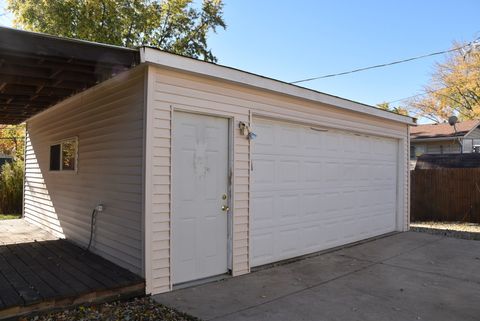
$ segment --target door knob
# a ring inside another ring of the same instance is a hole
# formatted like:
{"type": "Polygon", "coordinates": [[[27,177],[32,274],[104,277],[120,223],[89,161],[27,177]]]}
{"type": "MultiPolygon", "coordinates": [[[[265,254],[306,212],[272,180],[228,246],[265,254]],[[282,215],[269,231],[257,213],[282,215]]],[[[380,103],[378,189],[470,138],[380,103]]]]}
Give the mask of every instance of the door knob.
{"type": "Polygon", "coordinates": [[[228,212],[229,210],[229,206],[225,205],[223,205],[221,209],[223,210],[221,211],[228,212]]]}

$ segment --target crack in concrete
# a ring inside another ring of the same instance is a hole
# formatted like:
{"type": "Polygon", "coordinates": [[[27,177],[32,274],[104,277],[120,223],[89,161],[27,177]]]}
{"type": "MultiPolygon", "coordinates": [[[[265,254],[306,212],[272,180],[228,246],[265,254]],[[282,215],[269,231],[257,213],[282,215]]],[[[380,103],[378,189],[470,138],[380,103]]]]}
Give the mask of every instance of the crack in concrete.
{"type": "Polygon", "coordinates": [[[306,287],[300,290],[295,291],[267,301],[262,302],[258,304],[243,308],[236,311],[231,312],[221,315],[206,320],[214,320],[238,313],[244,312],[257,307],[268,304],[287,297],[303,292],[308,291],[316,287],[319,287],[326,284],[361,271],[378,264],[379,263],[373,263],[363,267],[331,279],[314,284],[306,287]]]}
{"type": "MultiPolygon", "coordinates": [[[[249,306],[241,309],[218,316],[206,320],[208,321],[213,320],[217,320],[225,317],[250,310],[255,308],[261,306],[280,300],[284,298],[304,292],[309,291],[314,288],[323,286],[329,283],[349,276],[372,267],[376,265],[381,265],[386,261],[427,246],[440,241],[444,238],[439,238],[432,241],[429,241],[419,246],[399,253],[395,255],[382,260],[376,261],[372,261],[364,259],[360,259],[355,257],[343,254],[336,253],[336,255],[364,262],[371,263],[367,265],[334,278],[311,285],[304,288],[281,296],[273,299],[262,302],[258,304],[249,306]]],[[[335,254],[334,252],[330,252],[330,254],[335,254]]]]}

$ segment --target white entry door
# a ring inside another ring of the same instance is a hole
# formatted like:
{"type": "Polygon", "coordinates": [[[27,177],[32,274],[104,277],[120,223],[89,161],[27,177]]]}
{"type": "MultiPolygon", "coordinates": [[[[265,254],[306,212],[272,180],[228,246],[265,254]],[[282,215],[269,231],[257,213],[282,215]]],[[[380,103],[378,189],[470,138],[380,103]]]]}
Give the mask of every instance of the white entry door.
{"type": "Polygon", "coordinates": [[[228,171],[229,125],[227,119],[202,115],[180,112],[175,112],[173,116],[172,172],[172,249],[173,283],[176,284],[223,274],[228,271],[227,259],[228,247],[227,243],[228,209],[228,171]]]}
{"type": "Polygon", "coordinates": [[[253,142],[251,204],[251,265],[256,266],[307,254],[394,231],[396,227],[397,182],[398,161],[397,157],[398,141],[393,139],[285,122],[254,118],[254,130],[258,136],[253,142]]]}

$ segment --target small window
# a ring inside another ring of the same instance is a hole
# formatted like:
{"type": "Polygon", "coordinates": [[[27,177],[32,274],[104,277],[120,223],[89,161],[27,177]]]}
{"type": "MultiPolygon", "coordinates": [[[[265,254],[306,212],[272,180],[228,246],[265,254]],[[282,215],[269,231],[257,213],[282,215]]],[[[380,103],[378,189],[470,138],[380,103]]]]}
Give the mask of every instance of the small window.
{"type": "Polygon", "coordinates": [[[77,171],[77,138],[63,140],[59,143],[50,146],[50,171],[77,171]]]}

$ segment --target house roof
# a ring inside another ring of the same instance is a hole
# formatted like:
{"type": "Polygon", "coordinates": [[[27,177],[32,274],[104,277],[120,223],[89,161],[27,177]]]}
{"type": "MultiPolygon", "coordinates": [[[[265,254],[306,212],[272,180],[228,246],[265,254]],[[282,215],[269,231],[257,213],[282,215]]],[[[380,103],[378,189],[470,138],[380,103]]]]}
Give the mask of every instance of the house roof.
{"type": "Polygon", "coordinates": [[[370,115],[411,125],[415,124],[415,119],[380,109],[375,107],[273,79],[232,68],[164,52],[158,49],[145,47],[133,49],[79,40],[58,37],[8,28],[0,27],[0,124],[17,124],[69,97],[85,90],[115,75],[140,63],[150,63],[192,73],[198,74],[244,85],[317,102],[352,111],[370,115]]]}
{"type": "Polygon", "coordinates": [[[480,153],[465,153],[463,154],[424,154],[418,157],[415,167],[415,170],[431,169],[444,168],[480,168],[480,153]]]}
{"type": "Polygon", "coordinates": [[[410,133],[411,139],[421,139],[444,138],[455,138],[462,137],[466,135],[471,131],[480,125],[480,120],[468,120],[456,124],[456,133],[454,127],[447,123],[419,125],[411,128],[410,133]]]}
{"type": "Polygon", "coordinates": [[[61,38],[43,34],[23,31],[4,27],[0,27],[0,124],[15,124],[20,123],[37,113],[71,96],[97,84],[139,63],[139,54],[137,50],[71,39],[61,38]]]}

